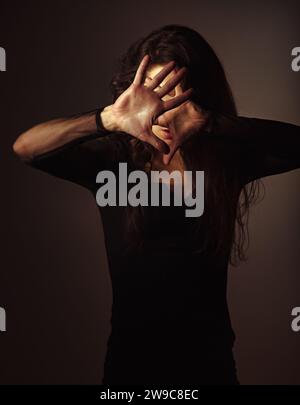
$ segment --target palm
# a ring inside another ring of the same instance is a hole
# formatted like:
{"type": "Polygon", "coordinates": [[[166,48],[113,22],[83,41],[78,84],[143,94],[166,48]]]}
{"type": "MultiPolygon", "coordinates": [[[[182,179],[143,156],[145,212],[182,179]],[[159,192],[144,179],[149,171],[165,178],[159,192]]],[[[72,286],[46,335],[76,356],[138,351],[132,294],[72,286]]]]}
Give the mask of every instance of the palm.
{"type": "Polygon", "coordinates": [[[114,104],[114,114],[119,123],[124,130],[134,136],[138,137],[142,134],[151,131],[153,117],[157,116],[163,109],[163,103],[160,98],[156,93],[144,86],[136,86],[135,84],[131,84],[131,86],[123,93],[119,97],[114,104]]]}
{"type": "Polygon", "coordinates": [[[173,109],[181,104],[189,98],[192,92],[191,88],[178,96],[164,102],[162,98],[180,82],[186,70],[182,67],[168,82],[157,91],[154,91],[168,74],[173,70],[175,64],[172,62],[168,63],[154,78],[150,86],[144,86],[144,76],[150,59],[148,55],[145,55],[138,68],[133,82],[126,91],[122,93],[112,106],[112,110],[117,124],[120,129],[143,141],[150,143],[160,151],[164,153],[169,153],[169,146],[152,132],[152,126],[159,116],[169,110],[173,109]]]}

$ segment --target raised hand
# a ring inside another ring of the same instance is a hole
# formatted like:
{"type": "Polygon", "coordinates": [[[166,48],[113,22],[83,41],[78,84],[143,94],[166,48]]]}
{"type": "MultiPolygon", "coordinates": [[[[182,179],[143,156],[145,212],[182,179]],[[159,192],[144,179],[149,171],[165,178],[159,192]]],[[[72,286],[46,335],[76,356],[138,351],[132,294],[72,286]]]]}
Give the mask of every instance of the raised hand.
{"type": "MultiPolygon", "coordinates": [[[[209,122],[209,113],[203,110],[197,105],[188,99],[187,101],[170,111],[168,111],[158,118],[158,123],[160,126],[168,128],[168,132],[164,140],[169,145],[169,152],[163,155],[162,161],[166,165],[168,165],[179,147],[192,135],[203,129],[209,122]]],[[[176,88],[176,94],[181,91],[178,85],[176,88]]]]}
{"type": "Polygon", "coordinates": [[[188,89],[177,96],[167,100],[163,101],[162,98],[176,87],[176,86],[182,79],[186,71],[184,68],[179,69],[173,77],[157,90],[155,90],[169,73],[175,68],[175,61],[170,62],[156,75],[148,86],[144,86],[144,76],[150,61],[149,55],[145,55],[142,60],[136,72],[133,82],[118,98],[112,106],[112,112],[116,123],[119,129],[130,134],[135,137],[152,145],[163,153],[170,153],[170,147],[152,132],[152,127],[158,121],[159,116],[185,102],[192,95],[192,89],[188,89]]]}

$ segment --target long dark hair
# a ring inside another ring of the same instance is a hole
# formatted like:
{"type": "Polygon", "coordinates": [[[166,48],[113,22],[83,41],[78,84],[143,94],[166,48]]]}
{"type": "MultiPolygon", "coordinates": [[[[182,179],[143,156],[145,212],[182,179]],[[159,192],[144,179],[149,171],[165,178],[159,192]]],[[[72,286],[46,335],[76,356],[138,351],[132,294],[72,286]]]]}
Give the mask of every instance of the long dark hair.
{"type": "MultiPolygon", "coordinates": [[[[220,141],[215,142],[201,134],[201,136],[192,136],[180,147],[184,162],[188,170],[205,170],[205,214],[199,220],[194,228],[195,240],[199,242],[195,250],[202,251],[208,249],[214,253],[216,258],[228,258],[232,264],[236,264],[238,260],[246,260],[245,251],[249,244],[248,221],[250,204],[257,200],[259,192],[259,179],[239,188],[239,177],[237,172],[231,169],[233,160],[238,156],[233,144],[229,149],[225,142],[220,141]],[[205,238],[201,237],[201,226],[205,222],[205,238]]],[[[199,33],[188,27],[177,25],[166,25],[133,43],[119,61],[119,66],[110,83],[113,102],[129,87],[132,82],[138,66],[145,53],[150,55],[152,64],[164,64],[172,60],[176,61],[177,67],[187,66],[188,70],[183,83],[184,88],[193,87],[193,93],[191,100],[197,105],[209,111],[233,115],[237,114],[235,103],[221,63],[212,48],[199,33]]],[[[127,206],[126,211],[127,228],[132,246],[142,246],[144,238],[144,208],[127,206]]],[[[130,140],[131,155],[134,166],[143,170],[147,167],[151,169],[151,164],[154,153],[153,146],[135,138],[130,140]]]]}

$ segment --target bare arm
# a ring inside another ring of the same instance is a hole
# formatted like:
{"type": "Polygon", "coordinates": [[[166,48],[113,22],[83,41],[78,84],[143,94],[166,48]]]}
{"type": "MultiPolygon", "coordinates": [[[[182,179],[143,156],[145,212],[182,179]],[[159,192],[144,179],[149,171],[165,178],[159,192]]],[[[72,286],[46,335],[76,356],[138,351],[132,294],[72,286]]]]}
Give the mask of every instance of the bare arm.
{"type": "MultiPolygon", "coordinates": [[[[66,118],[56,119],[36,125],[19,136],[12,146],[14,151],[23,161],[29,161],[40,155],[57,149],[69,143],[83,138],[91,134],[95,134],[94,137],[97,137],[97,130],[96,125],[95,112],[91,112],[74,118],[66,118]]],[[[107,136],[111,132],[118,131],[118,127],[112,114],[111,106],[107,106],[100,112],[100,117],[107,136]]],[[[99,138],[102,134],[98,134],[99,138]]]]}
{"type": "Polygon", "coordinates": [[[124,134],[128,134],[152,145],[162,152],[170,151],[168,145],[152,132],[152,125],[161,114],[185,102],[191,96],[192,88],[169,100],[163,100],[164,95],[174,88],[181,81],[186,71],[181,69],[156,92],[155,89],[174,68],[175,64],[171,61],[156,75],[150,86],[144,86],[144,75],[150,60],[149,56],[145,56],[139,66],[132,84],[121,94],[113,104],[101,110],[100,123],[102,127],[101,131],[97,133],[95,111],[66,119],[58,119],[37,125],[20,135],[13,145],[13,150],[20,158],[33,167],[53,175],[82,185],[90,189],[94,189],[96,176],[99,171],[105,169],[114,170],[119,161],[125,161],[129,159],[128,143],[124,134]]]}
{"type": "MultiPolygon", "coordinates": [[[[145,87],[143,83],[145,72],[150,61],[149,57],[145,56],[142,60],[137,70],[133,83],[119,97],[113,105],[105,107],[101,114],[101,119],[105,130],[113,132],[125,132],[143,141],[150,143],[159,150],[163,152],[169,151],[168,145],[152,133],[152,125],[155,119],[166,111],[180,105],[190,97],[192,89],[188,90],[171,100],[163,101],[162,98],[167,92],[171,90],[178,84],[185,74],[185,69],[180,69],[169,82],[164,85],[158,93],[154,91],[155,87],[161,82],[174,67],[174,63],[167,64],[163,70],[155,77],[151,86],[145,87]]],[[[14,152],[21,158],[26,161],[30,161],[35,157],[45,153],[59,148],[71,142],[96,132],[96,127],[95,114],[93,113],[70,119],[58,119],[37,125],[20,135],[13,146],[14,152]]]]}

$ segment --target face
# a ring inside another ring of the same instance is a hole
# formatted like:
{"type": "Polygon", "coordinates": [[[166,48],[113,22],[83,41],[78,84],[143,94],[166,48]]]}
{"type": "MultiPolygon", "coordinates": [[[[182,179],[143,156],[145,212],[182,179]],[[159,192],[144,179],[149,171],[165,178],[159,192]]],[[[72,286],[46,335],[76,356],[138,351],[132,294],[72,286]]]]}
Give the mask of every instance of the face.
{"type": "MultiPolygon", "coordinates": [[[[145,85],[150,84],[154,77],[164,68],[166,64],[153,64],[155,65],[150,65],[146,72],[145,77],[145,85]]],[[[164,140],[170,139],[170,133],[167,131],[168,127],[159,125],[153,125],[152,130],[155,135],[164,140]]],[[[182,87],[182,82],[180,82],[172,91],[161,98],[164,101],[168,100],[174,97],[183,92],[182,87]]],[[[159,87],[163,87],[165,83],[166,83],[175,75],[178,70],[179,69],[175,67],[164,79],[160,84],[155,90],[156,91],[159,87]]]]}

